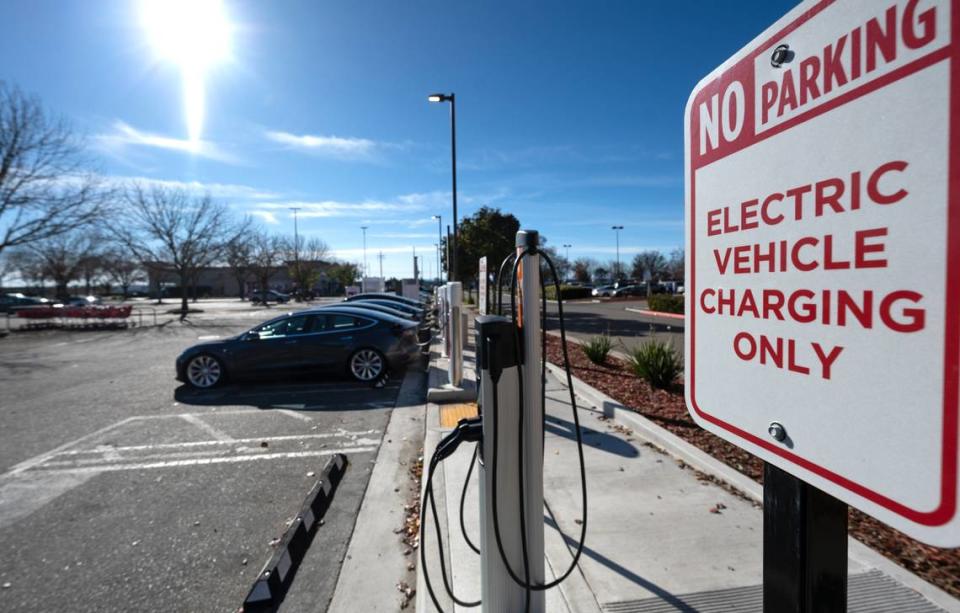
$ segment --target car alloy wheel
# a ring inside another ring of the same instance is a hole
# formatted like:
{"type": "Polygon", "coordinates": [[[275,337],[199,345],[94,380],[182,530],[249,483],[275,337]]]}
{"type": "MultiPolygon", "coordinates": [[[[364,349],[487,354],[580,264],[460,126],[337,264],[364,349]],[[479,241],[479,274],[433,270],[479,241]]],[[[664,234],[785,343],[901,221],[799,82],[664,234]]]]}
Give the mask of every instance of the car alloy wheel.
{"type": "Polygon", "coordinates": [[[217,384],[220,380],[222,376],[222,368],[218,360],[208,355],[199,355],[191,360],[187,367],[187,378],[192,385],[199,388],[208,388],[217,384]]]}
{"type": "Polygon", "coordinates": [[[358,380],[366,382],[377,380],[383,374],[384,368],[384,361],[381,355],[376,350],[370,349],[362,349],[353,354],[350,361],[350,370],[352,375],[358,380]]]}

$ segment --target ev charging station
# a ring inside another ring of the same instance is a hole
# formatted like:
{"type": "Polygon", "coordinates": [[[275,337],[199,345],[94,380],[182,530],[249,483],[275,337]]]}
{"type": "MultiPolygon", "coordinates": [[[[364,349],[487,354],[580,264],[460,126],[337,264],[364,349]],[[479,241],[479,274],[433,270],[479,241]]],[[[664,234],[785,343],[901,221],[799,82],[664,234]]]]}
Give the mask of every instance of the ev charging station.
{"type": "Polygon", "coordinates": [[[447,312],[444,341],[448,351],[448,372],[450,385],[454,387],[460,387],[462,380],[463,363],[462,302],[462,284],[458,282],[449,282],[444,286],[446,294],[445,300],[447,312]]]}
{"type": "MultiPolygon", "coordinates": [[[[538,233],[529,229],[516,233],[516,252],[503,261],[497,287],[503,287],[503,276],[510,264],[510,315],[480,315],[475,322],[479,417],[463,419],[437,446],[429,462],[421,518],[421,559],[428,591],[435,606],[442,610],[433,589],[425,559],[427,508],[432,509],[437,522],[433,492],[433,477],[436,467],[463,442],[477,442],[478,481],[480,516],[480,602],[466,603],[455,596],[441,559],[444,586],[451,599],[460,606],[480,606],[483,612],[523,611],[537,613],[545,612],[545,591],[561,583],[575,567],[581,553],[586,530],[586,486],[583,482],[583,517],[579,542],[571,566],[550,583],[546,583],[544,549],[544,382],[541,259],[556,273],[550,258],[541,258],[538,233]]],[[[441,290],[441,303],[446,302],[444,343],[450,350],[451,376],[455,375],[457,353],[462,354],[460,323],[461,284],[450,283],[441,290]]],[[[567,380],[580,459],[581,479],[585,479],[581,434],[567,359],[567,380]]],[[[562,304],[558,303],[561,336],[564,340],[562,304]]],[[[440,527],[435,534],[442,552],[440,527]]],[[[495,310],[502,311],[500,299],[495,300],[495,310]]]]}

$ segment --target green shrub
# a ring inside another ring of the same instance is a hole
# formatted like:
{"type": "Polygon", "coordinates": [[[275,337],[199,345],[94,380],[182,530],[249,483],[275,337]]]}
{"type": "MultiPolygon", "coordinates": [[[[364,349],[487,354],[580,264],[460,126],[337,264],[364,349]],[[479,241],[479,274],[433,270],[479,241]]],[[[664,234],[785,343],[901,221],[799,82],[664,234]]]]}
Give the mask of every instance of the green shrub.
{"type": "MultiPolygon", "coordinates": [[[[560,285],[561,297],[564,300],[578,299],[590,297],[592,295],[590,289],[585,287],[566,285],[560,285]]],[[[556,287],[550,283],[546,288],[545,293],[548,300],[556,300],[556,287]]]]}
{"type": "Polygon", "coordinates": [[[612,348],[612,342],[609,336],[603,335],[593,337],[581,348],[590,361],[596,364],[605,364],[608,355],[612,348]]]}
{"type": "Polygon", "coordinates": [[[648,297],[648,308],[653,311],[683,314],[685,304],[683,295],[660,294],[656,294],[648,297]]]}
{"type": "Polygon", "coordinates": [[[632,350],[630,354],[630,366],[635,375],[649,382],[652,387],[665,389],[672,385],[683,369],[683,363],[672,344],[654,339],[650,339],[632,350]]]}

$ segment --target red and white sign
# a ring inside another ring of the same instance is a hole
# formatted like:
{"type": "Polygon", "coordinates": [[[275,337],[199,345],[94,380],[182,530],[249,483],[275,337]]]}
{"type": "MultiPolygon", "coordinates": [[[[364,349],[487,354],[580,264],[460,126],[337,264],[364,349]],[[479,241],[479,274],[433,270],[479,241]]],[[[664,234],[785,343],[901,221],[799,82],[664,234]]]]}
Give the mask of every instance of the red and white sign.
{"type": "Polygon", "coordinates": [[[696,85],[685,111],[687,280],[686,390],[688,410],[701,426],[850,504],[923,541],[940,546],[960,546],[958,503],[958,363],[960,356],[960,47],[960,0],[825,0],[804,2],[696,85]],[[773,422],[781,423],[787,435],[781,442],[768,431],[773,422]],[[771,61],[779,46],[780,67],[771,61]]]}

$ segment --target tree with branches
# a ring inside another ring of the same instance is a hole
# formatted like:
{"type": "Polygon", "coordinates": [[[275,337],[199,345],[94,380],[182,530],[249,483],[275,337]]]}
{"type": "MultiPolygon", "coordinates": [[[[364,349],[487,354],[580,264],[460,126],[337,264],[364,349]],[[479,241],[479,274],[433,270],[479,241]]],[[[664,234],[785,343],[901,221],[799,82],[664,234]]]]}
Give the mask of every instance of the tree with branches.
{"type": "Polygon", "coordinates": [[[91,258],[94,257],[97,243],[91,234],[81,229],[59,234],[31,243],[29,249],[36,254],[47,276],[53,280],[55,285],[55,294],[58,299],[65,299],[69,297],[68,285],[72,282],[82,278],[91,258]]]}
{"type": "Polygon", "coordinates": [[[144,272],[140,265],[135,261],[122,249],[115,247],[106,250],[101,257],[101,265],[103,273],[110,283],[119,287],[124,300],[128,297],[130,288],[135,283],[145,280],[144,272]]]}
{"type": "Polygon", "coordinates": [[[341,263],[339,262],[332,265],[328,271],[328,275],[343,287],[344,289],[356,282],[359,277],[359,270],[356,264],[345,262],[341,263]]]}
{"type": "Polygon", "coordinates": [[[254,247],[254,236],[249,233],[241,233],[228,242],[225,252],[225,262],[230,269],[238,285],[240,298],[242,302],[246,297],[246,284],[251,279],[254,267],[253,255],[254,247]]]}
{"type": "Polygon", "coordinates": [[[306,238],[300,235],[298,244],[292,239],[287,239],[285,259],[289,269],[289,274],[299,292],[310,293],[320,278],[324,260],[330,252],[326,243],[318,237],[306,238]]]}
{"type": "Polygon", "coordinates": [[[287,253],[289,248],[288,242],[283,236],[270,234],[262,229],[252,233],[251,237],[252,251],[252,272],[259,287],[264,304],[267,305],[267,295],[271,278],[275,275],[284,263],[284,257],[287,253]]]}
{"type": "Polygon", "coordinates": [[[588,283],[592,281],[591,272],[594,266],[593,262],[586,258],[579,258],[573,262],[573,272],[574,280],[581,283],[588,283]]]}
{"type": "Polygon", "coordinates": [[[188,289],[193,284],[200,269],[222,259],[231,240],[247,230],[245,224],[236,220],[228,207],[211,199],[209,195],[193,196],[185,190],[160,186],[146,187],[134,182],[125,192],[125,204],[116,221],[108,226],[116,239],[131,253],[144,268],[170,271],[179,281],[181,292],[181,321],[186,318],[188,311],[188,289]]]}
{"type": "Polygon", "coordinates": [[[652,293],[652,284],[659,283],[667,269],[667,260],[658,250],[647,250],[637,254],[632,261],[633,271],[634,276],[639,280],[647,279],[648,283],[646,285],[648,298],[652,293]]]}
{"type": "Polygon", "coordinates": [[[108,195],[97,175],[89,171],[83,143],[64,120],[51,116],[43,107],[38,99],[0,81],[0,255],[6,249],[30,245],[87,226],[101,218],[106,207],[108,195]]]}

